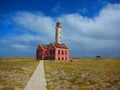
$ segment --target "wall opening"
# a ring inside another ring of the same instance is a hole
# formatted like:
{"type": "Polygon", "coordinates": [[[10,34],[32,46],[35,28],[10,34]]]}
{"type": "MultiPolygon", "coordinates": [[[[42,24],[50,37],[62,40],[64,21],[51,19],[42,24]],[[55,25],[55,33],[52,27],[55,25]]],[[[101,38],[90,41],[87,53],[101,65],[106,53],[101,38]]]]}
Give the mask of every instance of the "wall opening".
{"type": "Polygon", "coordinates": [[[58,60],[60,60],[60,57],[58,57],[58,60]]]}

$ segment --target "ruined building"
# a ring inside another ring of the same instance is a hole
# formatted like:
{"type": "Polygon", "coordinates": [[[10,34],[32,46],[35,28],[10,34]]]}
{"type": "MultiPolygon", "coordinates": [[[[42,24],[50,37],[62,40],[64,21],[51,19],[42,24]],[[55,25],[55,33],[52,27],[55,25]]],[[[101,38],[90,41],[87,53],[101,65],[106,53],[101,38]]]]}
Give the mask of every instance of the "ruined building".
{"type": "Polygon", "coordinates": [[[36,52],[36,59],[44,59],[59,60],[68,60],[69,58],[69,49],[66,45],[62,43],[61,35],[62,27],[60,23],[58,22],[56,25],[55,30],[56,28],[55,33],[55,42],[49,42],[51,43],[47,45],[43,44],[38,45],[36,52]]]}

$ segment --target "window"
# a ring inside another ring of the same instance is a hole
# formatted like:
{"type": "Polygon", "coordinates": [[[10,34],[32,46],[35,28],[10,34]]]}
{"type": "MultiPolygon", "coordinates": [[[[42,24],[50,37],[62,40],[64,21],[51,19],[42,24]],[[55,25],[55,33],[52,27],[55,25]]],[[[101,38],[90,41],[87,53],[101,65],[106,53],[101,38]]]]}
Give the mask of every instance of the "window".
{"type": "Polygon", "coordinates": [[[60,57],[58,57],[58,60],[60,60],[60,57]]]}
{"type": "Polygon", "coordinates": [[[58,50],[58,54],[60,54],[60,50],[58,50]]]}
{"type": "Polygon", "coordinates": [[[62,49],[62,54],[63,56],[64,52],[62,49]]]}

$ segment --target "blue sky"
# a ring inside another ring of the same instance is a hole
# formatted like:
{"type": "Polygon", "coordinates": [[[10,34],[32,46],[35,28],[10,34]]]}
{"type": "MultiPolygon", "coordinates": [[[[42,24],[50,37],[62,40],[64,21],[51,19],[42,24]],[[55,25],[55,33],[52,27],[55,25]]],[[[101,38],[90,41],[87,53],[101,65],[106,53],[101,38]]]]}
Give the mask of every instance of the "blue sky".
{"type": "Polygon", "coordinates": [[[62,26],[62,42],[66,44],[70,49],[70,55],[73,57],[95,57],[96,55],[100,55],[104,57],[120,57],[120,0],[0,0],[0,56],[35,56],[35,52],[37,47],[40,43],[48,44],[55,41],[55,25],[57,21],[61,22],[62,26]]]}

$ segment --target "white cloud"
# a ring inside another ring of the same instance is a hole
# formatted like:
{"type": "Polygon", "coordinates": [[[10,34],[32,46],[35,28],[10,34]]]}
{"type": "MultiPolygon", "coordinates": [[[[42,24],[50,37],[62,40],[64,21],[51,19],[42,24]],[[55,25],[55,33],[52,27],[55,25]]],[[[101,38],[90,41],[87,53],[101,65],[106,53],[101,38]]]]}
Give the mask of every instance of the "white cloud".
{"type": "Polygon", "coordinates": [[[120,12],[120,7],[119,9],[120,5],[119,4],[111,5],[113,4],[109,4],[100,12],[99,16],[95,17],[91,19],[91,18],[84,17],[78,14],[75,14],[65,15],[59,18],[59,22],[60,20],[61,22],[62,23],[66,26],[64,26],[66,30],[69,26],[69,30],[67,31],[74,32],[71,34],[75,34],[74,33],[78,35],[77,33],[81,34],[84,35],[82,34],[95,38],[93,37],[98,37],[102,39],[102,38],[106,39],[104,38],[115,39],[113,38],[118,39],[118,37],[116,37],[120,34],[119,30],[120,26],[120,16],[119,18],[120,12]]]}
{"type": "Polygon", "coordinates": [[[20,25],[21,27],[33,32],[36,32],[42,34],[47,34],[49,36],[53,36],[52,30],[53,31],[54,30],[54,26],[55,24],[51,17],[44,16],[38,13],[32,14],[34,13],[26,12],[17,12],[15,17],[13,17],[13,19],[15,23],[20,25]]]}
{"type": "MultiPolygon", "coordinates": [[[[66,42],[72,42],[68,44],[72,47],[72,48],[78,46],[78,47],[74,49],[74,53],[79,47],[79,52],[81,52],[81,49],[84,48],[84,50],[82,51],[88,50],[90,54],[91,53],[94,52],[94,51],[99,53],[106,54],[106,55],[109,54],[108,56],[112,55],[108,53],[115,49],[119,49],[114,53],[120,53],[120,49],[119,45],[120,39],[120,16],[119,18],[120,12],[120,4],[109,4],[103,8],[100,12],[97,17],[91,18],[84,17],[78,14],[74,14],[64,15],[58,18],[58,19],[63,25],[64,30],[65,28],[64,34],[64,38],[66,42]],[[84,46],[81,46],[82,45],[84,46]]],[[[78,55],[80,55],[79,53],[78,55]]]]}
{"type": "Polygon", "coordinates": [[[46,16],[38,13],[22,12],[17,12],[13,19],[14,22],[17,26],[16,32],[20,32],[20,29],[22,29],[22,33],[19,35],[18,36],[13,33],[13,35],[9,36],[9,40],[13,41],[9,44],[11,44],[13,48],[21,48],[26,50],[30,50],[34,52],[37,46],[37,44],[42,43],[48,43],[52,41],[54,41],[55,27],[56,20],[60,21],[62,25],[62,37],[63,43],[67,44],[69,47],[71,51],[70,51],[72,56],[94,56],[100,54],[98,55],[113,57],[118,57],[120,52],[120,16],[119,18],[120,12],[120,4],[107,4],[99,13],[97,17],[91,18],[85,17],[77,13],[71,14],[62,15],[56,18],[46,16]],[[13,45],[13,42],[15,42],[15,45],[13,45]],[[23,42],[22,43],[22,44],[19,43],[23,42]],[[30,49],[29,48],[33,47],[30,49]]]}
{"type": "Polygon", "coordinates": [[[23,45],[19,44],[14,44],[10,46],[16,49],[21,50],[24,51],[22,50],[27,50],[28,46],[23,45]]]}
{"type": "Polygon", "coordinates": [[[14,35],[15,38],[12,39],[13,36],[10,36],[11,39],[15,41],[24,41],[24,42],[40,41],[40,40],[43,41],[43,40],[46,40],[44,39],[44,36],[41,37],[41,36],[38,35],[28,34],[27,33],[26,34],[23,34],[18,36],[17,35],[14,35]],[[42,40],[41,39],[42,39],[42,40]]]}

